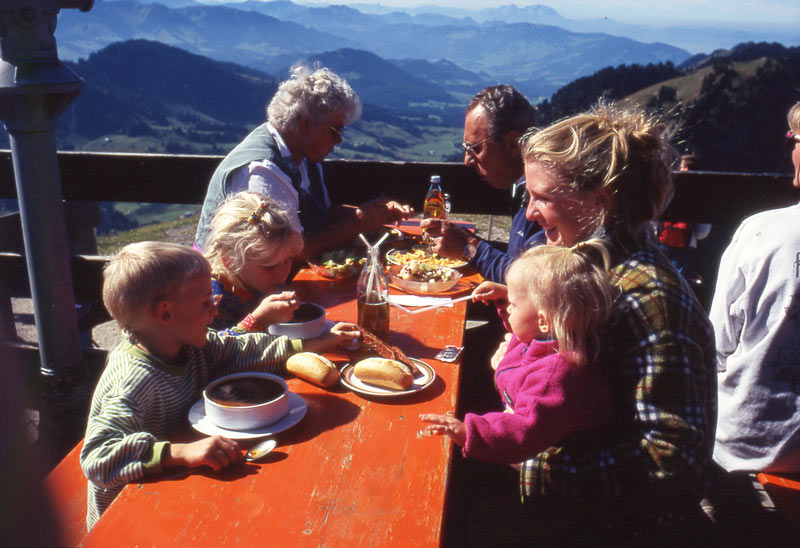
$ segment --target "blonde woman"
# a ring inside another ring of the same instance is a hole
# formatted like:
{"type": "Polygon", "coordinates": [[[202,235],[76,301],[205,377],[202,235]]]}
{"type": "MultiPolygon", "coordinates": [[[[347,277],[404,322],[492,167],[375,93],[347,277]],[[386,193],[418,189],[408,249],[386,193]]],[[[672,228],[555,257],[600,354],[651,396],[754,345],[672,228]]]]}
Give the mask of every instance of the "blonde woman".
{"type": "MultiPolygon", "coordinates": [[[[504,357],[495,368],[495,384],[507,412],[495,412],[479,415],[468,413],[463,421],[444,415],[422,414],[421,420],[432,423],[426,428],[430,433],[448,436],[463,449],[464,456],[490,462],[512,464],[555,445],[572,432],[592,429],[610,422],[612,406],[608,388],[594,361],[599,350],[597,332],[609,316],[614,293],[607,275],[608,253],[600,240],[577,244],[572,248],[541,246],[527,251],[512,263],[507,276],[508,288],[507,325],[513,334],[504,357]]],[[[476,290],[476,295],[483,295],[491,281],[476,290]]]]}
{"type": "MultiPolygon", "coordinates": [[[[511,500],[492,516],[491,533],[505,528],[526,536],[539,534],[543,523],[561,522],[566,532],[577,524],[591,535],[614,531],[646,535],[631,542],[677,534],[680,523],[699,514],[699,504],[709,480],[716,416],[716,372],[713,331],[704,311],[688,285],[654,243],[650,224],[666,207],[673,193],[671,172],[677,156],[658,120],[639,110],[601,103],[590,111],[566,119],[524,136],[521,147],[529,197],[526,216],[542,225],[549,245],[570,246],[601,234],[608,243],[611,257],[610,281],[619,290],[609,319],[601,328],[597,362],[611,388],[614,418],[608,427],[574,433],[542,452],[530,455],[521,463],[520,490],[525,506],[511,500]]],[[[507,346],[501,345],[494,359],[503,358],[507,346]]],[[[497,290],[491,298],[507,298],[505,290],[497,290]]]]}

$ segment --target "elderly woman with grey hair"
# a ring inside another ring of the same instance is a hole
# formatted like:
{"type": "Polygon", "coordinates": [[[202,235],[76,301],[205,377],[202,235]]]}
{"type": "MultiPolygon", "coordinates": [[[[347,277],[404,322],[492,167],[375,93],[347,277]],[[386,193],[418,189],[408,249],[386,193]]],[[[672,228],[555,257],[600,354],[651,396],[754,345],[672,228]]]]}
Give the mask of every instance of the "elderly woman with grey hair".
{"type": "Polygon", "coordinates": [[[360,117],[361,105],[358,97],[345,80],[327,68],[311,69],[303,65],[294,65],[289,80],[282,82],[267,108],[267,121],[255,129],[225,157],[212,176],[204,203],[195,239],[196,246],[201,249],[205,246],[213,216],[226,197],[244,190],[263,194],[286,206],[304,237],[304,256],[347,242],[360,232],[372,230],[382,225],[408,217],[413,212],[410,208],[382,198],[342,211],[334,211],[324,183],[321,163],[340,141],[343,128],[360,117]]]}

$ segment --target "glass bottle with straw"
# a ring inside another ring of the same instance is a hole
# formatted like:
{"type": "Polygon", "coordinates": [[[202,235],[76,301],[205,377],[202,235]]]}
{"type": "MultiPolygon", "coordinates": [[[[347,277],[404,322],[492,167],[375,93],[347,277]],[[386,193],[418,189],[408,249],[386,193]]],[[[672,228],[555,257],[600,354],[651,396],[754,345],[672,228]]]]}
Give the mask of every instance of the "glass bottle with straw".
{"type": "Polygon", "coordinates": [[[389,292],[389,281],[381,262],[379,252],[380,246],[388,235],[387,232],[375,245],[370,245],[362,233],[359,236],[368,248],[368,259],[358,279],[357,286],[358,325],[371,332],[384,341],[388,342],[390,333],[389,326],[390,311],[388,298],[389,292]]]}

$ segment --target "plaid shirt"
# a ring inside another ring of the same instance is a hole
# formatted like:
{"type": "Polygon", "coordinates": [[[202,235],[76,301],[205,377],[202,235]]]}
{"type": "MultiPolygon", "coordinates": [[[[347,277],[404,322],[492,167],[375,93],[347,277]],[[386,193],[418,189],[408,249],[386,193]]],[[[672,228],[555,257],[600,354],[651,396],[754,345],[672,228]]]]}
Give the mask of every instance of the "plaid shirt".
{"type": "Polygon", "coordinates": [[[600,362],[610,382],[616,417],[610,428],[575,434],[522,464],[520,488],[523,500],[536,498],[573,503],[623,502],[629,508],[640,509],[649,502],[656,505],[675,496],[696,496],[704,486],[713,446],[717,407],[713,330],[702,308],[683,279],[653,244],[640,244],[611,270],[613,283],[621,290],[603,338],[600,362]]]}

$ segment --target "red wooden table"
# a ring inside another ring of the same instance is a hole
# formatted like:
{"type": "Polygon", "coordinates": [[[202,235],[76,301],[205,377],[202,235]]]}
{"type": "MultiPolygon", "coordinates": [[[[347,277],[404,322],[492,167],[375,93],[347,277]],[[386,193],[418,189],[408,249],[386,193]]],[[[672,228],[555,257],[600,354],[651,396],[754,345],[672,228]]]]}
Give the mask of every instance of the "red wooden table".
{"type": "MultiPolygon", "coordinates": [[[[398,546],[439,546],[451,454],[449,438],[418,436],[422,425],[417,416],[423,412],[454,412],[459,382],[459,363],[443,363],[433,358],[447,344],[462,345],[466,304],[462,303],[413,315],[391,307],[391,343],[399,346],[410,356],[422,359],[434,368],[438,378],[422,392],[396,398],[362,397],[338,385],[328,391],[297,379],[289,380],[290,389],[303,397],[309,409],[300,424],[274,436],[279,447],[261,463],[250,464],[216,473],[199,471],[185,477],[128,485],[91,531],[82,539],[81,546],[332,546],[398,546]]],[[[324,305],[331,320],[356,322],[355,279],[331,282],[303,269],[292,283],[301,298],[324,305]]],[[[330,355],[338,364],[349,360],[352,355],[330,355]]],[[[202,435],[190,432],[196,440],[202,435]]]]}

